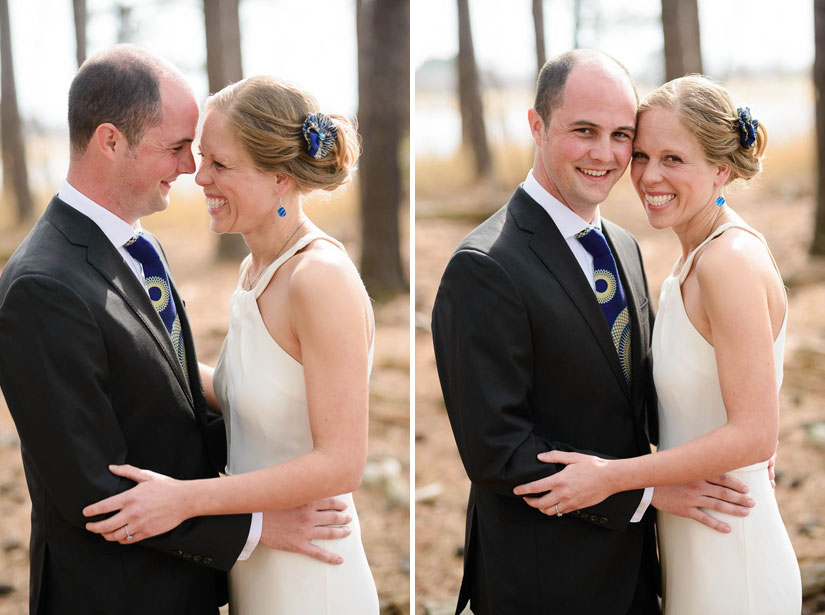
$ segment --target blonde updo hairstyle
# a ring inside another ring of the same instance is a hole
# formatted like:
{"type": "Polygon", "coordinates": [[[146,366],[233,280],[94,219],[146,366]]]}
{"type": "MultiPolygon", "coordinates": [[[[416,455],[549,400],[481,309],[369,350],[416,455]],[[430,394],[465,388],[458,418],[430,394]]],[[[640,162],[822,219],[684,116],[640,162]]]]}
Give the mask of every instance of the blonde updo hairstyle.
{"type": "Polygon", "coordinates": [[[696,138],[708,162],[712,164],[729,165],[731,171],[727,183],[740,179],[746,181],[758,174],[762,168],[761,162],[767,142],[767,132],[763,123],[759,122],[753,145],[746,149],[741,145],[740,128],[737,109],[733,104],[727,91],[718,83],[701,75],[690,75],[670,81],[659,87],[642,101],[639,107],[639,114],[649,109],[663,109],[675,111],[682,123],[696,138]]]}
{"type": "Polygon", "coordinates": [[[352,123],[342,115],[327,115],[338,126],[337,139],[331,151],[321,159],[315,159],[307,153],[307,143],[302,131],[302,126],[308,115],[319,111],[318,104],[313,96],[290,83],[266,76],[256,76],[234,83],[208,98],[205,107],[207,111],[214,110],[221,112],[233,128],[236,135],[260,172],[283,173],[291,177],[300,193],[307,193],[317,189],[331,191],[348,182],[353,174],[360,151],[358,136],[352,123]]]}

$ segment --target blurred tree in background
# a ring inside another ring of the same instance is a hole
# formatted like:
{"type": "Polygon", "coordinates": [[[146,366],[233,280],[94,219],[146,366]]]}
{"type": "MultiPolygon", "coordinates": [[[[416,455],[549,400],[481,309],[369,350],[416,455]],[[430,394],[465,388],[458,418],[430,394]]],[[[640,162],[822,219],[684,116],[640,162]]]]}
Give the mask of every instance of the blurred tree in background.
{"type": "Polygon", "coordinates": [[[399,211],[403,200],[402,167],[407,163],[402,158],[402,144],[407,143],[409,135],[410,29],[410,0],[356,0],[356,15],[358,46],[358,68],[359,128],[363,149],[360,161],[360,175],[362,234],[361,274],[370,295],[378,301],[408,289],[401,263],[399,231],[399,211]]]}
{"type": "Polygon", "coordinates": [[[540,71],[547,59],[546,54],[544,28],[544,19],[543,0],[532,0],[532,10],[535,33],[536,45],[537,75],[540,71]]]}
{"type": "Polygon", "coordinates": [[[464,145],[470,148],[474,154],[476,177],[488,176],[492,169],[492,160],[486,134],[480,82],[473,44],[469,5],[468,0],[457,0],[458,12],[458,80],[459,102],[462,119],[462,138],[464,145]]]}
{"type": "MultiPolygon", "coordinates": [[[[214,94],[231,83],[239,81],[243,78],[239,13],[239,0],[203,0],[203,8],[204,12],[209,92],[214,94]]],[[[238,260],[246,256],[249,250],[241,235],[236,233],[224,233],[219,236],[217,260],[238,260]]]]}
{"type": "Polygon", "coordinates": [[[0,0],[0,77],[0,106],[2,139],[3,179],[3,198],[8,202],[14,202],[17,221],[23,222],[31,219],[34,212],[31,194],[29,189],[25,150],[22,133],[21,120],[18,108],[14,76],[8,0],[0,0]]]}
{"type": "Polygon", "coordinates": [[[87,46],[86,39],[87,11],[86,0],[73,0],[73,9],[75,30],[76,46],[76,59],[78,68],[82,65],[86,58],[86,52],[87,46]]]}
{"type": "Polygon", "coordinates": [[[813,240],[810,251],[814,255],[825,256],[825,173],[822,168],[825,163],[825,0],[814,0],[815,57],[814,62],[813,77],[815,92],[816,118],[816,131],[818,162],[817,190],[813,240]]]}
{"type": "Polygon", "coordinates": [[[665,73],[667,81],[684,76],[689,73],[702,73],[703,69],[701,52],[699,18],[697,0],[662,0],[661,16],[664,38],[665,73]]]}

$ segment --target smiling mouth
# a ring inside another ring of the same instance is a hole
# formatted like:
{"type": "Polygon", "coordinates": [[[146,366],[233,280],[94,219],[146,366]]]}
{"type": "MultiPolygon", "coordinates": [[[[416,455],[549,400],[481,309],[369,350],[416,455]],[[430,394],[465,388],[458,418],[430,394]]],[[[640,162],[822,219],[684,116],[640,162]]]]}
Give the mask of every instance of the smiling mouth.
{"type": "Polygon", "coordinates": [[[677,195],[673,194],[652,195],[645,193],[645,203],[650,207],[654,208],[658,208],[662,207],[674,199],[677,195]]]}
{"type": "Polygon", "coordinates": [[[228,203],[228,199],[218,198],[207,198],[206,202],[209,212],[215,211],[219,209],[228,203]]]}
{"type": "Polygon", "coordinates": [[[577,170],[586,175],[590,177],[597,178],[601,178],[607,175],[611,171],[607,170],[591,169],[581,168],[577,168],[577,170]]]}

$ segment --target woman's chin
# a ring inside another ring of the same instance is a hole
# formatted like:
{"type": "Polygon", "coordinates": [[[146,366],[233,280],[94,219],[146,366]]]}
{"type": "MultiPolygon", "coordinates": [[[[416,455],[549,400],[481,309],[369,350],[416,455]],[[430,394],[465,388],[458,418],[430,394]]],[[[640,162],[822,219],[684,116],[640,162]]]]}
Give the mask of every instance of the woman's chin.
{"type": "Polygon", "coordinates": [[[223,235],[229,233],[229,229],[226,224],[222,224],[221,222],[216,220],[213,217],[210,221],[210,230],[214,233],[219,235],[223,235]]]}
{"type": "Polygon", "coordinates": [[[672,225],[662,216],[657,214],[657,212],[652,212],[648,209],[646,209],[647,216],[649,225],[653,228],[658,230],[669,229],[672,225]]]}

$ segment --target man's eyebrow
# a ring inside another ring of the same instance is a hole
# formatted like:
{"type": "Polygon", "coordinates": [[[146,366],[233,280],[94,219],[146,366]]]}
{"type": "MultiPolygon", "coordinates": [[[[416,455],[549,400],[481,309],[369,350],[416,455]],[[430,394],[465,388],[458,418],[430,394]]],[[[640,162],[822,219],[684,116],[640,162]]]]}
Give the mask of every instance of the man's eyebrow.
{"type": "Polygon", "coordinates": [[[194,138],[183,138],[171,144],[170,143],[170,147],[175,147],[186,144],[190,144],[194,142],[194,138]]]}
{"type": "MultiPolygon", "coordinates": [[[[589,120],[582,119],[574,121],[569,125],[572,127],[582,127],[601,128],[601,125],[598,124],[589,120]]],[[[618,131],[624,131],[629,132],[635,134],[635,126],[620,126],[615,129],[618,131]]]]}
{"type": "Polygon", "coordinates": [[[580,126],[596,128],[600,128],[600,125],[594,122],[587,120],[582,119],[571,122],[570,126],[580,126]]]}

